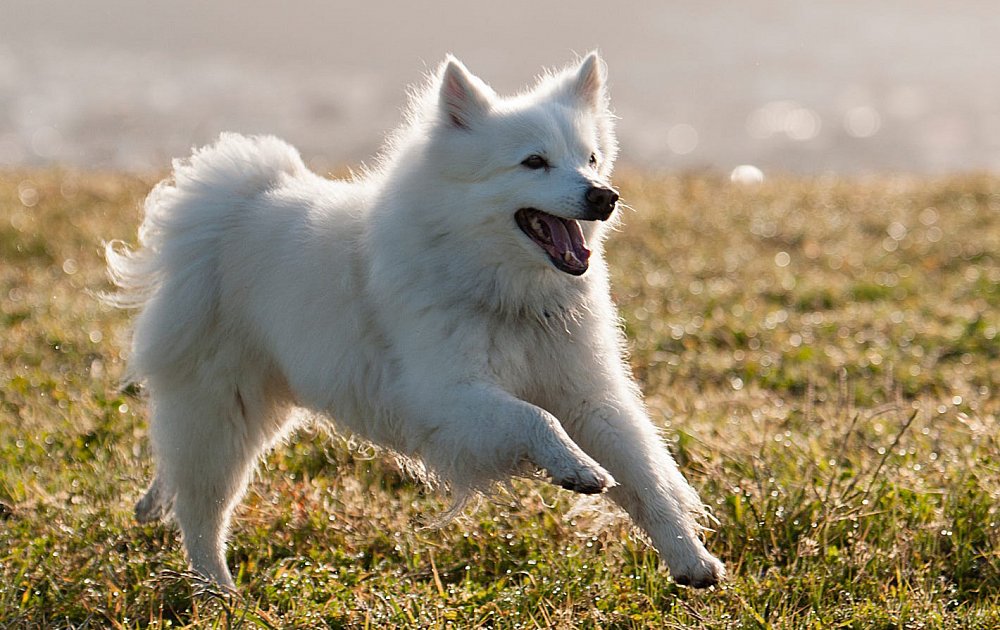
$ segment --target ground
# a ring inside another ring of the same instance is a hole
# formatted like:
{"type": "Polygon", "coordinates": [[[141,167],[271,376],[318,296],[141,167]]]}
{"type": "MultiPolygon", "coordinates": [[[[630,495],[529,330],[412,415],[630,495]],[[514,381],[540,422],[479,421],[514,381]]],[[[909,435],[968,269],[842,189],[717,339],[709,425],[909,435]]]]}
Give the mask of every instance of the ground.
{"type": "Polygon", "coordinates": [[[234,524],[230,561],[241,591],[235,598],[198,590],[188,576],[176,533],[169,525],[137,525],[130,511],[151,475],[142,391],[121,387],[128,315],[100,305],[94,295],[107,287],[100,255],[103,239],[134,240],[141,199],[157,178],[57,170],[0,172],[0,626],[415,627],[993,628],[1000,625],[1000,566],[996,504],[1000,488],[997,417],[1000,412],[1000,179],[987,176],[776,179],[745,187],[711,175],[665,176],[627,172],[619,178],[628,217],[608,247],[634,371],[683,470],[712,510],[706,544],[728,564],[729,582],[704,592],[677,586],[658,565],[656,554],[623,522],[600,508],[571,512],[577,497],[538,481],[516,482],[512,493],[492,498],[442,529],[422,528],[448,508],[448,499],[402,477],[389,456],[348,440],[305,429],[267,458],[234,524]]]}

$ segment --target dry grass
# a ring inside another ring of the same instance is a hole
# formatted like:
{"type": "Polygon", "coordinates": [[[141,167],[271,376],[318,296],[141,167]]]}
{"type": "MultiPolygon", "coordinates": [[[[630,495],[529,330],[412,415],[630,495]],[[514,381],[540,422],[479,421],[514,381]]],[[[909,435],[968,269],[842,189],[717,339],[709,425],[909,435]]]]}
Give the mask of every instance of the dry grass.
{"type": "Polygon", "coordinates": [[[385,459],[306,432],[270,456],[237,519],[230,558],[243,590],[236,599],[194,593],[175,534],[168,526],[138,526],[130,511],[149,474],[143,401],[117,387],[127,316],[99,306],[90,293],[106,288],[98,244],[111,237],[133,240],[140,202],[152,179],[54,171],[0,173],[0,627],[187,625],[289,627],[481,626],[500,627],[995,627],[1000,624],[996,500],[1000,490],[997,426],[1000,361],[1000,180],[988,177],[781,180],[746,189],[709,176],[672,177],[626,174],[619,181],[634,211],[611,247],[615,291],[632,345],[632,364],[681,464],[719,520],[708,546],[727,561],[733,578],[723,587],[701,593],[677,586],[657,567],[655,555],[620,522],[597,527],[592,516],[565,517],[574,497],[542,484],[517,483],[517,496],[490,503],[441,531],[415,531],[414,527],[447,503],[401,477],[385,459]]]}

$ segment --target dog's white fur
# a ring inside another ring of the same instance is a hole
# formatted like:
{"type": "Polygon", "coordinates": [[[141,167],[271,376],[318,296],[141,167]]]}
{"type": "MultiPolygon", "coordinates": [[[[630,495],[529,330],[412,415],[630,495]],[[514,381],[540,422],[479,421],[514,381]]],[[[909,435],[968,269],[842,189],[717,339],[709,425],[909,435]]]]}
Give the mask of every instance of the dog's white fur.
{"type": "Polygon", "coordinates": [[[725,568],[701,544],[695,519],[704,512],[698,496],[682,477],[647,415],[623,357],[623,343],[601,247],[609,223],[581,221],[592,254],[588,272],[576,277],[558,270],[514,222],[514,211],[529,206],[566,218],[582,218],[582,198],[590,185],[606,185],[617,152],[601,60],[593,53],[571,68],[542,77],[533,90],[503,99],[451,57],[413,99],[406,124],[391,137],[377,167],[350,181],[331,181],[308,171],[295,150],[276,138],[229,135],[175,164],[173,178],[158,185],[147,198],[137,252],[113,242],[106,248],[110,274],[120,291],[108,298],[119,306],[141,308],[135,324],[130,369],[148,388],[157,476],[136,510],[140,521],[158,518],[173,509],[193,569],[221,585],[233,586],[224,555],[229,521],[261,454],[289,430],[289,409],[300,406],[320,413],[339,426],[415,460],[462,497],[531,470],[543,468],[554,482],[583,493],[606,491],[649,536],[678,582],[706,586],[722,578],[725,568]],[[552,168],[531,170],[520,164],[530,154],[545,155],[552,168]]]}

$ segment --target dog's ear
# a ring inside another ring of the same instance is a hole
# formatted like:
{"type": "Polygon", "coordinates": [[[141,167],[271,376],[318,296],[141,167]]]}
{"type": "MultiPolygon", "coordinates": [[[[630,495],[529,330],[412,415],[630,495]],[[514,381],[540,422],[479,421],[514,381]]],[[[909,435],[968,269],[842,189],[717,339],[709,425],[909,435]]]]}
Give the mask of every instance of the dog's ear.
{"type": "Polygon", "coordinates": [[[491,89],[482,81],[470,73],[460,61],[450,55],[445,61],[440,80],[439,107],[445,123],[453,127],[469,130],[477,121],[488,113],[491,107],[491,89]]]}
{"type": "Polygon", "coordinates": [[[571,72],[566,83],[563,88],[566,94],[588,107],[595,109],[606,106],[607,98],[605,86],[606,80],[606,67],[596,51],[592,51],[583,59],[575,71],[571,72]]]}

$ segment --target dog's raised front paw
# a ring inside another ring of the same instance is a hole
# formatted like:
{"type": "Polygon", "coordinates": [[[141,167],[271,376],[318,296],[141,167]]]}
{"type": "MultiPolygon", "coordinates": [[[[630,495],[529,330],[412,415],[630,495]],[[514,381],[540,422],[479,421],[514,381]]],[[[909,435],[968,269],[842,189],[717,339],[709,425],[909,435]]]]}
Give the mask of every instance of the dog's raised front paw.
{"type": "Polygon", "coordinates": [[[582,494],[600,494],[617,485],[614,479],[609,473],[599,466],[579,468],[560,478],[552,478],[554,483],[568,490],[582,494]]]}

